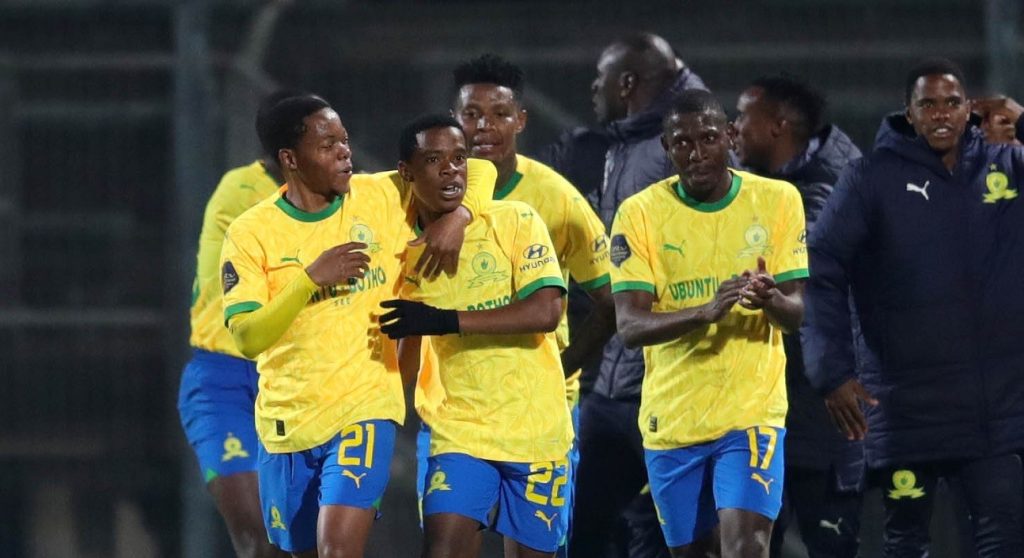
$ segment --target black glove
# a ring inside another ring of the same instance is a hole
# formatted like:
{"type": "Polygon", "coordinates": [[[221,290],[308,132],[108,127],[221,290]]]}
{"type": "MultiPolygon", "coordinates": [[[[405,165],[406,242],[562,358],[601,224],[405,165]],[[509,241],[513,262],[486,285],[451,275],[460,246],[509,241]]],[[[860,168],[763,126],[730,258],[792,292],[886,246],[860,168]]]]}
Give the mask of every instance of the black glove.
{"type": "Polygon", "coordinates": [[[380,317],[381,331],[392,339],[398,339],[409,336],[424,335],[441,335],[459,333],[459,324],[457,311],[436,308],[420,302],[401,300],[389,300],[381,303],[381,307],[393,309],[380,317]]]}

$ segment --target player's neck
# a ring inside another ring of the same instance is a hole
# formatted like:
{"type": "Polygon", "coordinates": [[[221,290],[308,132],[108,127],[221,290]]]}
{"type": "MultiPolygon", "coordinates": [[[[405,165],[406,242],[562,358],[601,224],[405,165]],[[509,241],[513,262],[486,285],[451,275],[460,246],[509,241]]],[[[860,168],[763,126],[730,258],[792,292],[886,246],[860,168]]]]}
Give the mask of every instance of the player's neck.
{"type": "Polygon", "coordinates": [[[417,212],[417,223],[420,229],[423,230],[427,229],[431,224],[443,217],[447,213],[432,211],[422,206],[422,204],[417,204],[416,210],[417,212]]]}
{"type": "Polygon", "coordinates": [[[718,183],[715,187],[705,193],[692,191],[686,188],[685,183],[683,187],[689,197],[703,204],[711,204],[720,201],[728,194],[732,184],[732,173],[726,168],[718,183]]]}
{"type": "Polygon", "coordinates": [[[506,185],[516,172],[517,168],[517,158],[516,154],[514,154],[506,160],[494,163],[497,170],[497,176],[494,189],[496,193],[506,185]]]}
{"type": "Polygon", "coordinates": [[[317,213],[323,210],[333,203],[339,195],[332,191],[325,193],[318,193],[311,190],[299,180],[295,180],[296,177],[293,176],[288,179],[288,187],[284,195],[285,200],[290,204],[300,210],[307,213],[317,213]]]}

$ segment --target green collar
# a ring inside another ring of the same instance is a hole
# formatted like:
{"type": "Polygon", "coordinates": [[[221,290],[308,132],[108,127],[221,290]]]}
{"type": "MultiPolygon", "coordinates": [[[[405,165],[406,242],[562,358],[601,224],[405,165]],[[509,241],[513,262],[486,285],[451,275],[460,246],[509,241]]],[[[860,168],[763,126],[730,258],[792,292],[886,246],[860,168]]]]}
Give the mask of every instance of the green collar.
{"type": "Polygon", "coordinates": [[[423,230],[419,223],[418,217],[414,223],[414,232],[416,237],[418,238],[423,235],[423,230]]]}
{"type": "Polygon", "coordinates": [[[717,201],[709,203],[698,201],[688,195],[678,179],[674,184],[673,187],[677,195],[684,204],[698,211],[705,212],[715,212],[725,208],[736,198],[739,192],[741,184],[741,177],[733,172],[733,176],[730,188],[724,197],[717,201]]]}
{"type": "Polygon", "coordinates": [[[291,217],[302,222],[317,222],[327,218],[334,214],[342,207],[344,200],[344,196],[339,196],[326,207],[318,212],[312,213],[301,210],[290,204],[285,198],[284,192],[275,200],[275,205],[291,217]]]}
{"type": "Polygon", "coordinates": [[[523,176],[520,172],[516,171],[513,174],[505,184],[494,193],[493,199],[498,200],[504,199],[516,186],[521,180],[523,176]]]}

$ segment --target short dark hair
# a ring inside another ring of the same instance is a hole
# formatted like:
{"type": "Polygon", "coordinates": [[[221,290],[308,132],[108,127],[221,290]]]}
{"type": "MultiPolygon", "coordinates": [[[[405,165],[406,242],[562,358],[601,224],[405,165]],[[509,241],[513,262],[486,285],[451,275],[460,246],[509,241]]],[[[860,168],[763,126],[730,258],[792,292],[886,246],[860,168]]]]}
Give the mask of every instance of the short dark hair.
{"type": "Polygon", "coordinates": [[[417,135],[424,131],[436,128],[443,128],[452,127],[458,129],[461,133],[463,130],[458,121],[453,117],[447,114],[437,113],[421,115],[409,123],[401,130],[399,138],[399,157],[401,161],[409,162],[418,147],[417,135]]]}
{"type": "Polygon", "coordinates": [[[459,64],[453,71],[453,79],[456,89],[468,84],[486,83],[506,87],[512,90],[517,100],[521,98],[523,93],[525,77],[523,70],[519,67],[500,56],[492,53],[487,53],[459,64]]]}
{"type": "Polygon", "coordinates": [[[308,116],[318,111],[331,108],[330,104],[322,98],[316,95],[307,93],[297,96],[291,96],[283,98],[265,110],[258,112],[256,126],[261,145],[265,154],[274,161],[278,161],[278,152],[282,149],[290,149],[295,148],[306,130],[304,119],[308,116]]]}
{"type": "Polygon", "coordinates": [[[935,75],[943,75],[947,74],[952,75],[957,79],[962,87],[966,87],[964,75],[962,69],[954,62],[945,58],[930,58],[922,61],[915,65],[906,75],[905,88],[905,103],[909,105],[915,85],[920,78],[924,76],[935,75]]]}
{"type": "Polygon", "coordinates": [[[674,115],[682,115],[696,113],[710,112],[721,117],[722,120],[727,121],[726,113],[723,106],[717,98],[711,93],[705,90],[692,89],[683,91],[672,100],[669,111],[667,112],[663,123],[667,123],[670,118],[674,115]]]}
{"type": "Polygon", "coordinates": [[[784,105],[795,112],[802,118],[802,122],[793,122],[794,128],[800,136],[800,140],[805,141],[821,130],[823,123],[823,117],[826,106],[826,101],[822,94],[800,78],[789,74],[781,74],[772,76],[763,76],[756,79],[749,86],[758,87],[763,90],[763,98],[780,105],[784,105]]]}

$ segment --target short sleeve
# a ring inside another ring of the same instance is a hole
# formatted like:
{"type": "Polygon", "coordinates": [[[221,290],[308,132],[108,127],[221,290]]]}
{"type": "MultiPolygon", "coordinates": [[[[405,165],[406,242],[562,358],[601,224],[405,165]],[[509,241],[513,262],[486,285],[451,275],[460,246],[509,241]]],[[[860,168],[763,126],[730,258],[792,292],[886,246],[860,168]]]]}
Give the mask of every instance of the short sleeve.
{"type": "Polygon", "coordinates": [[[809,275],[808,270],[807,237],[803,205],[799,192],[795,186],[787,185],[780,199],[775,226],[778,250],[770,256],[768,269],[773,275],[777,283],[798,279],[806,279],[809,275]]]}
{"type": "Polygon", "coordinates": [[[654,269],[649,248],[650,241],[639,205],[628,201],[621,206],[614,219],[609,250],[611,266],[612,293],[632,290],[641,290],[656,294],[654,269]]]}
{"type": "Polygon", "coordinates": [[[566,262],[570,275],[584,290],[594,290],[609,283],[610,279],[608,238],[603,224],[585,200],[576,193],[568,200],[567,221],[568,252],[566,262]]]}
{"type": "Polygon", "coordinates": [[[518,204],[519,208],[515,213],[517,222],[515,242],[512,247],[513,286],[517,299],[524,299],[543,287],[559,287],[563,292],[567,290],[553,245],[545,224],[532,208],[525,204],[518,204]]]}
{"type": "Polygon", "coordinates": [[[462,204],[474,215],[478,215],[491,204],[494,194],[494,189],[497,178],[497,171],[493,163],[487,160],[470,158],[467,162],[467,189],[462,204]]]}
{"type": "Polygon", "coordinates": [[[269,298],[269,290],[265,268],[265,252],[255,237],[236,222],[228,230],[221,252],[220,267],[225,324],[235,315],[256,310],[265,305],[269,298]]]}

